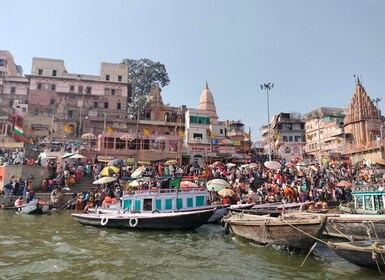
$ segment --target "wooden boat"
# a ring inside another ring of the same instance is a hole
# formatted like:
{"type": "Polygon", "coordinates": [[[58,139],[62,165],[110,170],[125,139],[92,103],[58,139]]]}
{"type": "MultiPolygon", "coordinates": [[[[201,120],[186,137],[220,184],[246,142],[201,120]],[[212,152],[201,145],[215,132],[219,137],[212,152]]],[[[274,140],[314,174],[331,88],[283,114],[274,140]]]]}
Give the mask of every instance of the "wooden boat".
{"type": "Polygon", "coordinates": [[[326,222],[326,218],[318,215],[293,215],[286,217],[281,216],[277,218],[276,217],[262,216],[239,213],[238,214],[231,213],[223,218],[223,223],[226,231],[228,231],[238,236],[264,244],[280,245],[291,248],[308,249],[315,243],[316,239],[320,237],[325,227],[326,222]]]}
{"type": "Polygon", "coordinates": [[[385,215],[371,215],[349,214],[334,215],[336,216],[329,215],[327,219],[327,223],[324,234],[330,237],[347,238],[345,239],[354,240],[381,239],[385,239],[385,215]]]}
{"type": "Polygon", "coordinates": [[[28,203],[23,204],[19,206],[15,206],[15,209],[17,213],[24,214],[46,214],[48,213],[50,209],[50,205],[45,202],[46,201],[39,200],[35,200],[28,203]]]}
{"type": "Polygon", "coordinates": [[[340,205],[339,207],[342,212],[352,214],[384,214],[385,209],[385,191],[378,191],[383,187],[380,185],[365,185],[361,186],[356,184],[352,189],[352,193],[351,194],[353,198],[351,203],[346,205],[340,205]]]}
{"type": "Polygon", "coordinates": [[[341,242],[336,243],[328,242],[328,247],[335,252],[340,256],[350,262],[356,265],[361,267],[373,269],[377,269],[380,271],[385,272],[385,264],[384,260],[385,252],[385,240],[380,240],[370,241],[341,242]]]}
{"type": "Polygon", "coordinates": [[[95,212],[101,214],[114,214],[131,212],[150,213],[156,212],[167,213],[189,211],[212,209],[216,209],[213,215],[208,221],[208,223],[212,223],[219,222],[225,214],[229,205],[212,205],[208,204],[209,198],[209,192],[203,188],[180,189],[174,188],[164,189],[159,188],[155,189],[135,190],[133,191],[125,192],[121,199],[121,204],[113,206],[101,207],[96,209],[92,209],[88,212],[95,212]]]}
{"type": "Polygon", "coordinates": [[[251,209],[260,209],[281,210],[286,210],[293,209],[304,210],[308,208],[309,206],[313,204],[313,202],[307,201],[309,202],[297,203],[272,203],[260,204],[254,205],[251,209]]]}
{"type": "Polygon", "coordinates": [[[199,227],[206,223],[216,210],[213,208],[212,209],[167,213],[160,213],[156,212],[152,213],[128,213],[108,214],[86,213],[73,213],[72,216],[76,221],[82,224],[87,225],[100,227],[117,228],[132,229],[167,230],[194,229],[199,227]]]}

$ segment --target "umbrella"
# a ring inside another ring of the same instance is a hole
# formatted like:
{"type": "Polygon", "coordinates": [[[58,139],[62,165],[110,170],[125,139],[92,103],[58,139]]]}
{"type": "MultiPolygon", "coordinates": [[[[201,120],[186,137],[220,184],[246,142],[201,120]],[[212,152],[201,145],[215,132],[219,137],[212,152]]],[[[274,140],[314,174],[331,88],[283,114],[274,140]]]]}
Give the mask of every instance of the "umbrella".
{"type": "Polygon", "coordinates": [[[234,163],[227,163],[226,166],[229,167],[233,167],[237,165],[234,163]]]}
{"type": "Polygon", "coordinates": [[[257,168],[258,166],[258,164],[256,163],[250,163],[249,166],[251,168],[257,168]]]}
{"type": "Polygon", "coordinates": [[[177,163],[177,160],[169,160],[164,163],[166,165],[177,165],[178,161],[177,163]]]}
{"type": "Polygon", "coordinates": [[[149,161],[139,161],[136,163],[143,165],[148,165],[152,163],[149,161]]]}
{"type": "Polygon", "coordinates": [[[81,138],[81,139],[86,140],[95,140],[96,138],[96,136],[94,134],[90,133],[86,133],[82,135],[81,138]]]}
{"type": "Polygon", "coordinates": [[[117,178],[106,176],[108,177],[103,177],[93,182],[93,184],[102,184],[109,183],[117,180],[115,179],[117,178]]]}
{"type": "Polygon", "coordinates": [[[190,181],[181,181],[180,183],[180,187],[181,189],[192,188],[196,188],[200,187],[195,183],[190,181]]]}
{"type": "Polygon", "coordinates": [[[344,180],[342,180],[335,185],[335,186],[342,187],[348,186],[352,186],[352,183],[344,180]]]}
{"type": "Polygon", "coordinates": [[[114,166],[108,166],[104,167],[101,171],[99,175],[103,177],[106,176],[112,176],[114,174],[118,173],[120,169],[118,167],[114,166]]]}
{"type": "Polygon", "coordinates": [[[108,166],[114,166],[118,167],[123,164],[124,160],[122,159],[115,159],[110,161],[109,161],[107,165],[108,166]]]}
{"type": "Polygon", "coordinates": [[[212,166],[217,167],[215,166],[222,165],[223,165],[223,163],[219,161],[217,161],[213,163],[212,162],[212,166]]]}
{"type": "Polygon", "coordinates": [[[76,153],[70,153],[66,152],[62,157],[62,159],[65,159],[70,157],[74,155],[76,153]]]}
{"type": "Polygon", "coordinates": [[[139,167],[131,174],[131,178],[136,178],[140,176],[143,172],[145,168],[145,166],[143,165],[139,167]]]}
{"type": "Polygon", "coordinates": [[[166,142],[167,140],[167,138],[162,136],[158,137],[155,139],[155,142],[166,142]]]}
{"type": "Polygon", "coordinates": [[[266,161],[264,164],[266,168],[277,170],[281,168],[281,164],[279,162],[275,161],[266,161]]]}
{"type": "Polygon", "coordinates": [[[86,157],[80,154],[74,154],[72,155],[68,158],[75,159],[83,159],[86,157]]]}
{"type": "Polygon", "coordinates": [[[134,180],[130,182],[129,181],[128,186],[133,187],[138,187],[140,184],[138,180],[134,180]]]}
{"type": "Polygon", "coordinates": [[[219,190],[218,193],[220,196],[225,197],[231,197],[235,195],[235,192],[233,190],[226,188],[225,189],[219,190]]]}
{"type": "Polygon", "coordinates": [[[212,190],[214,188],[215,191],[218,191],[225,188],[229,186],[228,182],[222,179],[212,179],[206,183],[206,187],[208,190],[212,190]]]}

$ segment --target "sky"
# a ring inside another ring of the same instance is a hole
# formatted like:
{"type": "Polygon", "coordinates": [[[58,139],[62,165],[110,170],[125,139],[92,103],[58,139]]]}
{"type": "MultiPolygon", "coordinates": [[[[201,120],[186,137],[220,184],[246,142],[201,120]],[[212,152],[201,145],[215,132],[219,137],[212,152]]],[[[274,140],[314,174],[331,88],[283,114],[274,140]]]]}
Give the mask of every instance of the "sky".
{"type": "MultiPolygon", "coordinates": [[[[177,107],[182,105],[197,109],[200,96],[207,81],[214,98],[219,119],[241,121],[247,132],[250,128],[253,141],[261,140],[261,128],[274,114],[295,112],[305,114],[320,107],[346,108],[350,104],[356,84],[354,75],[359,76],[370,98],[382,98],[385,94],[385,1],[379,0],[238,0],[108,0],[71,0],[61,1],[39,0],[2,0],[0,12],[1,37],[0,49],[11,51],[17,64],[22,66],[25,74],[30,74],[33,57],[63,59],[68,73],[99,75],[101,62],[120,63],[124,58],[137,59],[146,58],[165,64],[171,83],[162,89],[163,102],[177,107]],[[274,83],[274,87],[269,93],[269,106],[267,106],[267,91],[261,89],[260,84],[274,83]]],[[[385,106],[385,98],[378,104],[383,113],[385,106]]]]}

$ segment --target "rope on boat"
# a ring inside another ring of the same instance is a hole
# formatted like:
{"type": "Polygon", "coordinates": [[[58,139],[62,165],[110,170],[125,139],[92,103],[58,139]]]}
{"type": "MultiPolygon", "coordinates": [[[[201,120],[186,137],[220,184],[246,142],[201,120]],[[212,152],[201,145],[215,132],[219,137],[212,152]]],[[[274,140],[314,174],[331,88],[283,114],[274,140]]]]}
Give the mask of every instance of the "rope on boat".
{"type": "Polygon", "coordinates": [[[309,251],[307,255],[304,260],[300,266],[301,267],[304,265],[307,259],[312,252],[315,248],[317,244],[318,240],[317,242],[315,242],[309,251]]]}
{"type": "Polygon", "coordinates": [[[326,245],[327,245],[327,242],[324,241],[320,239],[305,232],[297,227],[296,227],[288,222],[284,219],[281,220],[283,221],[291,227],[308,236],[326,245]]]}
{"type": "MultiPolygon", "coordinates": [[[[363,222],[370,223],[371,224],[373,228],[373,232],[375,233],[376,237],[376,239],[380,239],[378,237],[378,235],[376,231],[375,226],[373,222],[374,221],[365,221],[363,222]]],[[[370,234],[370,230],[368,227],[368,233],[370,240],[371,238],[370,234]]]]}
{"type": "Polygon", "coordinates": [[[348,236],[342,232],[332,224],[329,224],[330,226],[340,234],[346,238],[351,241],[354,241],[353,238],[348,236]]]}
{"type": "Polygon", "coordinates": [[[384,274],[381,270],[380,266],[378,262],[378,253],[379,253],[382,259],[382,261],[385,265],[385,260],[383,255],[380,249],[377,245],[378,243],[376,242],[371,245],[372,251],[372,259],[375,260],[377,267],[378,270],[380,274],[384,275],[384,274]]]}

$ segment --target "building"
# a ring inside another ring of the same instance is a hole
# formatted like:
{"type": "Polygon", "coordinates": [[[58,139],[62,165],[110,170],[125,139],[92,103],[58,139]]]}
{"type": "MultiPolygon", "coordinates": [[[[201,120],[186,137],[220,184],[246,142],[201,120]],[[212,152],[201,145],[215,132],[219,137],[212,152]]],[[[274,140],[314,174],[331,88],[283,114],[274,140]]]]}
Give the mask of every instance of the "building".
{"type": "Polygon", "coordinates": [[[328,157],[331,155],[339,156],[343,151],[345,143],[345,135],[343,125],[344,118],[346,114],[346,109],[338,108],[321,107],[304,115],[306,139],[305,151],[308,156],[316,157],[318,160],[322,157],[328,157]]]}

